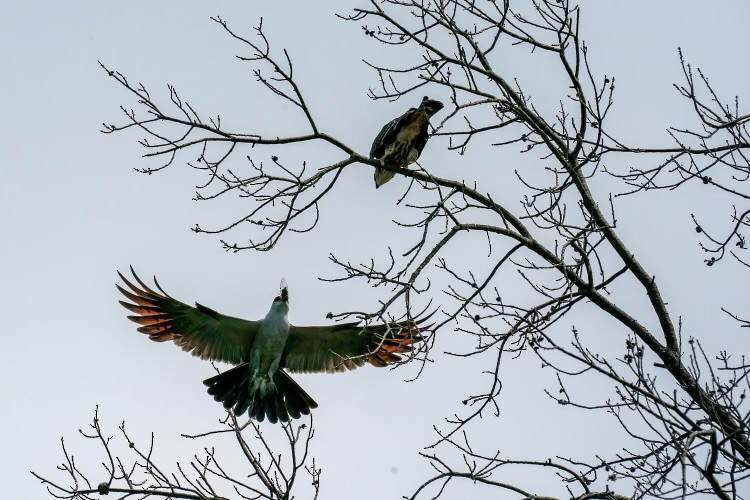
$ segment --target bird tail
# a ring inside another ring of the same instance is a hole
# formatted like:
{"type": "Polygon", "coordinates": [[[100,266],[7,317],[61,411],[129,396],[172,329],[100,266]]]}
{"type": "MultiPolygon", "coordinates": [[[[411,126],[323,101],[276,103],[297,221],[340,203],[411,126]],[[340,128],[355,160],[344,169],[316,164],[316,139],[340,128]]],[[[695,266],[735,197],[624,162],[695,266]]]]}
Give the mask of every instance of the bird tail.
{"type": "Polygon", "coordinates": [[[272,423],[289,421],[289,418],[299,418],[303,414],[308,415],[311,409],[317,407],[317,403],[292,379],[283,370],[277,370],[273,378],[275,388],[256,388],[251,394],[251,386],[248,365],[245,363],[203,381],[208,388],[208,393],[213,396],[216,401],[221,402],[226,409],[232,408],[237,417],[248,411],[250,417],[260,421],[267,419],[272,423]]]}
{"type": "Polygon", "coordinates": [[[394,172],[380,168],[376,168],[374,174],[374,178],[376,189],[382,185],[389,181],[395,176],[395,172],[394,172]]]}

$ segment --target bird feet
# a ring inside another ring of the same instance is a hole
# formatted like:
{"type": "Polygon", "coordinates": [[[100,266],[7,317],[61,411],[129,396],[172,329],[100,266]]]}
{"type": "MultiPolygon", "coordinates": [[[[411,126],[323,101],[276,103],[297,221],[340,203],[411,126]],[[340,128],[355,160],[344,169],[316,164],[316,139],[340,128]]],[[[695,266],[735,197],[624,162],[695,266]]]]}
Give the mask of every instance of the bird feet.
{"type": "Polygon", "coordinates": [[[263,396],[273,393],[277,390],[276,386],[272,379],[270,375],[261,375],[254,378],[250,392],[254,393],[259,392],[263,396]]]}

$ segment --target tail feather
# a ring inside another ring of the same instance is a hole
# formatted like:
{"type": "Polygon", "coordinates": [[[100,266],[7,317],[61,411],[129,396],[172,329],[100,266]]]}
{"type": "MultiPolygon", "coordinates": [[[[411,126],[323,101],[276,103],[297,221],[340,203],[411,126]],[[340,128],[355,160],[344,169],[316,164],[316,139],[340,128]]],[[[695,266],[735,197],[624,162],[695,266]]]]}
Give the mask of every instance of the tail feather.
{"type": "MultiPolygon", "coordinates": [[[[263,405],[262,409],[265,413],[265,415],[270,423],[274,423],[274,424],[278,422],[278,417],[276,409],[276,399],[275,394],[271,393],[261,397],[263,405]]],[[[262,410],[258,410],[258,414],[259,412],[262,410]]],[[[259,421],[263,421],[260,418],[259,421]]]]}
{"type": "Polygon", "coordinates": [[[266,413],[264,406],[265,401],[261,396],[259,392],[255,392],[253,402],[249,409],[249,416],[260,422],[264,421],[266,413]]]}
{"type": "Polygon", "coordinates": [[[299,418],[303,414],[309,414],[309,407],[300,396],[296,393],[292,393],[287,396],[286,402],[289,415],[293,418],[299,418]]]}
{"type": "Polygon", "coordinates": [[[242,364],[203,381],[208,388],[208,393],[213,396],[216,401],[221,402],[226,409],[233,408],[235,415],[240,416],[247,411],[250,417],[261,422],[266,419],[273,424],[279,421],[285,422],[309,414],[311,409],[317,407],[317,403],[288,375],[281,370],[277,371],[273,378],[276,389],[264,395],[258,390],[251,394],[251,388],[248,365],[242,364]]]}
{"type": "Polygon", "coordinates": [[[243,386],[247,386],[247,370],[240,367],[236,367],[227,371],[205,380],[203,383],[208,386],[208,393],[213,396],[216,401],[224,403],[225,408],[231,407],[239,396],[239,393],[243,386]]]}
{"type": "Polygon", "coordinates": [[[248,389],[244,387],[244,390],[241,390],[239,396],[236,401],[234,405],[234,411],[236,415],[241,415],[245,413],[249,408],[253,401],[250,393],[248,389]]]}
{"type": "Polygon", "coordinates": [[[289,422],[289,416],[283,395],[278,390],[275,394],[274,403],[275,401],[275,410],[279,420],[283,422],[289,422]]]}
{"type": "Polygon", "coordinates": [[[394,172],[380,168],[375,169],[374,177],[375,185],[376,189],[389,181],[395,176],[394,172]]]}
{"type": "Polygon", "coordinates": [[[291,402],[298,412],[305,415],[309,414],[311,409],[317,408],[317,404],[285,371],[278,370],[274,376],[274,382],[278,390],[285,396],[288,408],[291,402]]]}
{"type": "Polygon", "coordinates": [[[301,412],[300,412],[296,403],[292,401],[292,398],[288,398],[287,401],[287,410],[288,414],[291,419],[297,419],[301,417],[301,412]]]}

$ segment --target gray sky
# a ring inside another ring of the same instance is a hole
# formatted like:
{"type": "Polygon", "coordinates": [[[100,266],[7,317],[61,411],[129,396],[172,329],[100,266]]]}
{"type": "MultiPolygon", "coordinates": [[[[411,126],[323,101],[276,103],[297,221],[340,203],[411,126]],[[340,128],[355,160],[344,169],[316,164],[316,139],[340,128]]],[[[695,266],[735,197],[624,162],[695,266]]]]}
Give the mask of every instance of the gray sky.
{"type": "MultiPolygon", "coordinates": [[[[408,212],[395,204],[405,180],[399,178],[375,192],[370,166],[350,167],[325,205],[321,223],[314,233],[288,236],[272,253],[223,253],[216,237],[192,234],[189,227],[219,225],[237,213],[238,203],[201,204],[190,201],[200,175],[179,166],[147,178],[132,169],[145,166],[134,134],[102,135],[101,122],[121,122],[118,106],[136,105],[98,66],[97,59],[148,87],[154,97],[166,100],[166,83],[171,83],[201,112],[221,116],[228,129],[282,135],[296,116],[256,85],[249,67],[233,58],[241,48],[208,19],[218,13],[238,31],[248,33],[261,15],[272,44],[289,49],[309,104],[325,130],[365,154],[380,126],[415,103],[372,102],[365,94],[376,78],[360,59],[404,57],[370,41],[357,25],[333,17],[351,2],[308,3],[275,7],[232,0],[215,7],[203,2],[15,2],[0,19],[2,115],[0,141],[3,160],[0,205],[4,242],[0,249],[4,346],[0,351],[2,411],[0,465],[6,498],[41,498],[44,492],[28,470],[51,474],[61,458],[59,437],[83,460],[94,458],[75,430],[87,425],[98,403],[103,424],[110,434],[123,419],[137,438],[157,434],[157,451],[167,468],[201,450],[208,442],[186,442],[178,436],[214,428],[222,409],[207,396],[200,382],[213,372],[209,364],[187,355],[171,344],[156,344],[139,334],[117,302],[115,270],[132,265],[145,277],[156,274],[169,294],[189,303],[195,300],[228,314],[255,319],[265,314],[284,276],[290,283],[292,323],[324,325],[327,311],[375,310],[380,293],[361,284],[329,285],[316,278],[338,273],[326,258],[330,250],[353,262],[385,254],[389,237],[400,237],[391,220],[408,212]]],[[[417,452],[435,439],[431,427],[460,409],[468,387],[482,375],[469,364],[437,354],[462,343],[447,327],[437,343],[436,360],[416,383],[403,383],[417,367],[388,371],[368,367],[344,375],[295,376],[320,405],[314,414],[317,431],[312,452],[323,469],[321,498],[343,498],[355,490],[360,498],[396,498],[409,493],[431,473],[417,452]],[[366,432],[384,424],[394,433],[366,432]]],[[[750,96],[747,54],[750,5],[746,2],[584,2],[582,29],[596,72],[617,75],[617,103],[609,122],[619,134],[643,146],[669,143],[663,128],[691,116],[670,85],[680,78],[677,47],[706,72],[723,96],[750,96]]],[[[747,311],[747,300],[736,291],[747,279],[725,266],[703,268],[688,213],[697,212],[726,224],[727,209],[699,190],[619,200],[618,212],[623,236],[662,281],[663,292],[689,329],[714,349],[725,344],[749,353],[747,336],[715,311],[721,306],[747,311]]],[[[487,446],[515,456],[530,452],[540,457],[591,445],[610,431],[599,420],[563,413],[551,424],[545,413],[558,407],[536,390],[553,384],[552,374],[536,370],[522,359],[504,369],[503,415],[487,427],[487,446]]],[[[446,151],[446,142],[432,140],[421,162],[427,169],[456,177],[486,179],[506,202],[518,208],[518,194],[497,170],[523,168],[516,153],[478,148],[464,157],[446,151]],[[487,177],[487,164],[500,165],[487,177]]],[[[541,67],[513,60],[535,98],[560,92],[541,67]]],[[[584,313],[570,316],[564,324],[590,329],[603,328],[600,318],[584,313]]],[[[326,158],[308,149],[289,158],[321,166],[326,158]]],[[[455,497],[466,485],[450,490],[455,497]]]]}

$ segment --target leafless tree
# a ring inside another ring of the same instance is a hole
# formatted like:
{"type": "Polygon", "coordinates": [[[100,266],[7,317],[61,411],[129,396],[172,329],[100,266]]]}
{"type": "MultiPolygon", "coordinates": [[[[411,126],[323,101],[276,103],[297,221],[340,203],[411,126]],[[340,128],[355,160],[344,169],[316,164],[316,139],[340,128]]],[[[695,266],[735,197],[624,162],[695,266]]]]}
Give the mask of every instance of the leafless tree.
{"type": "MultiPolygon", "coordinates": [[[[524,187],[522,211],[500,202],[492,182],[472,182],[457,168],[454,178],[436,177],[427,165],[409,169],[388,167],[410,181],[400,201],[411,207],[411,219],[400,221],[413,241],[392,241],[384,263],[365,255],[361,264],[331,255],[342,275],[326,279],[359,281],[385,290],[380,310],[337,312],[333,317],[380,317],[401,304],[408,310],[430,299],[439,304],[443,316],[419,356],[426,360],[443,331],[454,329],[465,337],[465,350],[452,354],[479,362],[489,375],[486,387],[476,387],[457,414],[436,427],[436,442],[421,452],[436,471],[409,498],[436,498],[457,481],[494,487],[518,498],[680,498],[703,493],[726,499],[749,498],[750,440],[747,404],[750,364],[741,354],[705,353],[699,338],[683,336],[680,315],[668,305],[653,271],[644,266],[618,232],[616,209],[618,196],[639,196],[646,192],[701,183],[722,194],[733,221],[727,228],[705,226],[699,213],[693,214],[698,242],[708,254],[705,264],[736,265],[740,274],[750,265],[744,233],[750,223],[748,114],[743,112],[738,99],[724,101],[705,75],[678,55],[684,72],[675,88],[695,113],[697,127],[670,127],[671,142],[656,148],[630,144],[610,132],[609,115],[615,101],[615,77],[600,74],[589,62],[588,49],[579,32],[579,8],[564,0],[539,0],[515,3],[510,0],[374,0],[339,17],[358,25],[374,43],[394,46],[413,57],[413,64],[395,68],[387,61],[368,61],[378,77],[369,98],[390,100],[448,93],[450,104],[433,130],[432,148],[443,138],[448,150],[464,153],[473,148],[520,151],[528,161],[514,173],[524,187]],[[615,418],[622,428],[622,441],[612,442],[607,455],[504,457],[489,439],[475,444],[471,431],[480,419],[493,421],[502,407],[500,367],[521,356],[536,356],[558,375],[559,386],[546,391],[565,411],[600,412],[615,418]],[[500,63],[510,55],[530,58],[564,80],[556,112],[545,112],[525,90],[523,80],[500,63]],[[617,350],[599,348],[592,332],[563,326],[561,319],[574,309],[603,312],[620,339],[617,350]],[[476,247],[483,240],[486,259],[451,263],[444,257],[448,246],[476,247]],[[594,380],[607,383],[609,393],[593,395],[574,390],[594,380]],[[627,296],[647,297],[648,315],[625,306],[627,296]],[[514,471],[523,468],[537,473],[535,484],[517,484],[514,471]],[[607,160],[624,158],[633,166],[625,171],[607,165],[607,160]]],[[[306,134],[275,137],[225,130],[219,117],[200,116],[172,85],[166,98],[158,97],[117,71],[101,66],[138,101],[135,109],[123,106],[124,122],[104,125],[104,133],[138,131],[149,162],[141,171],[149,174],[183,165],[205,172],[205,182],[197,191],[196,200],[240,196],[249,208],[217,228],[194,227],[197,232],[220,234],[227,251],[269,251],[290,232],[313,232],[322,216],[321,201],[330,196],[343,170],[355,164],[380,165],[319,126],[287,51],[272,44],[261,23],[247,35],[216,17],[214,21],[239,43],[241,61],[251,64],[257,81],[279,99],[296,107],[306,134]],[[287,164],[274,152],[299,142],[324,144],[340,159],[321,168],[287,164]]],[[[743,328],[750,324],[742,311],[726,311],[743,328]]]]}
{"type": "MultiPolygon", "coordinates": [[[[220,429],[195,435],[182,435],[186,439],[211,440],[213,444],[204,448],[202,453],[184,462],[176,462],[176,470],[168,470],[160,464],[153,434],[145,447],[137,443],[129,436],[123,421],[115,438],[102,430],[97,407],[89,429],[79,431],[80,435],[96,444],[102,457],[99,471],[81,464],[62,438],[61,443],[64,460],[57,468],[61,471],[62,479],[32,472],[46,487],[52,497],[64,499],[92,499],[111,494],[118,494],[120,498],[157,498],[211,500],[226,500],[231,498],[285,500],[292,498],[293,487],[301,481],[310,480],[310,498],[318,498],[321,471],[308,454],[310,442],[313,437],[312,417],[305,423],[287,423],[262,430],[255,421],[250,420],[241,424],[230,411],[220,429]],[[225,456],[216,449],[219,435],[229,435],[237,444],[241,457],[225,456]],[[268,432],[281,432],[288,446],[287,450],[273,449],[272,440],[267,437],[268,432]],[[237,464],[245,464],[250,472],[243,469],[237,470],[237,464]],[[125,444],[128,450],[123,452],[119,443],[125,444]]],[[[84,463],[91,460],[85,455],[84,463]]]]}

